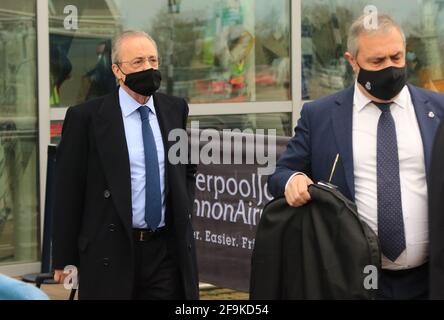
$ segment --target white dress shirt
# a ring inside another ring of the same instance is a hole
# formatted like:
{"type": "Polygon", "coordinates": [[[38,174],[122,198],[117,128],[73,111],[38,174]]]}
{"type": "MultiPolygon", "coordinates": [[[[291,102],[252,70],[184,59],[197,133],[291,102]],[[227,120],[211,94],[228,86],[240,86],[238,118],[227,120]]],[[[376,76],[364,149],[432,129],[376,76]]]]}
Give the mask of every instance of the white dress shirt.
{"type": "MultiPolygon", "coordinates": [[[[406,249],[394,263],[383,256],[382,265],[383,269],[398,270],[411,268],[419,266],[426,262],[428,257],[428,201],[423,144],[417,119],[408,87],[406,85],[401,92],[395,99],[391,106],[391,113],[394,119],[396,129],[399,161],[402,207],[405,229],[406,249]]],[[[381,111],[360,90],[355,83],[353,114],[353,148],[355,195],[355,201],[360,217],[377,233],[378,229],[377,216],[377,185],[376,172],[377,128],[381,111]]]]}
{"type": "MultiPolygon", "coordinates": [[[[145,187],[146,183],[145,176],[145,163],[144,148],[142,132],[142,122],[138,109],[141,105],[135,100],[124,90],[120,87],[119,92],[119,97],[122,113],[126,139],[128,148],[131,176],[132,212],[133,213],[132,220],[134,228],[146,229],[147,225],[145,221],[145,187]]],[[[156,144],[160,177],[162,209],[161,221],[158,227],[165,226],[165,157],[164,148],[161,131],[158,122],[152,96],[145,105],[150,109],[149,116],[149,120],[156,144]]]]}

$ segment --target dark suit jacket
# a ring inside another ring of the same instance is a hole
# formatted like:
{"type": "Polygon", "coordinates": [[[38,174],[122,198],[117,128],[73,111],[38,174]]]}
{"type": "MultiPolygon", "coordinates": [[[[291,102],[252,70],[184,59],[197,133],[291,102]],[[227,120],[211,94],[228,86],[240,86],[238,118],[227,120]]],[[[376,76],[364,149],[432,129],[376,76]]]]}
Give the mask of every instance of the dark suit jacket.
{"type": "Polygon", "coordinates": [[[371,271],[365,270],[366,266],[375,266],[372,276],[377,278],[377,271],[380,267],[380,251],[377,236],[368,225],[359,219],[355,204],[336,191],[319,185],[312,185],[308,188],[313,200],[304,206],[296,208],[288,206],[284,197],[278,198],[266,205],[258,227],[252,259],[250,299],[375,299],[376,289],[364,288],[371,271]]]}
{"type": "MultiPolygon", "coordinates": [[[[80,281],[79,294],[82,299],[130,299],[133,293],[134,279],[134,246],[132,232],[132,205],[130,168],[128,151],[118,93],[118,89],[113,93],[68,109],[63,128],[62,139],[57,151],[56,168],[56,195],[54,209],[53,236],[53,268],[62,270],[67,264],[79,267],[80,281]]],[[[198,276],[191,218],[194,196],[195,176],[196,166],[182,164],[172,165],[166,160],[165,166],[166,178],[166,221],[168,242],[181,271],[186,299],[198,299],[198,276]]],[[[158,119],[164,142],[166,157],[172,142],[168,142],[168,133],[173,129],[180,128],[185,129],[188,113],[188,106],[185,100],[161,94],[156,92],[154,99],[158,119]]]]}
{"type": "Polygon", "coordinates": [[[429,235],[430,243],[430,295],[431,299],[444,299],[444,122],[443,120],[437,132],[432,155],[429,207],[430,220],[429,218],[430,233],[429,235]]]}
{"type": "MultiPolygon", "coordinates": [[[[352,142],[352,125],[354,85],[336,94],[305,104],[301,112],[301,117],[295,130],[295,135],[290,141],[285,152],[278,161],[275,173],[269,177],[268,183],[270,191],[274,197],[283,196],[286,183],[291,175],[296,171],[305,173],[315,181],[328,181],[337,153],[340,155],[331,183],[339,187],[340,192],[353,201],[355,196],[352,142]]],[[[426,171],[428,181],[430,176],[430,163],[431,153],[434,136],[444,112],[444,96],[408,85],[419,125],[424,149],[426,171]],[[433,111],[434,117],[428,115],[433,111]]]]}

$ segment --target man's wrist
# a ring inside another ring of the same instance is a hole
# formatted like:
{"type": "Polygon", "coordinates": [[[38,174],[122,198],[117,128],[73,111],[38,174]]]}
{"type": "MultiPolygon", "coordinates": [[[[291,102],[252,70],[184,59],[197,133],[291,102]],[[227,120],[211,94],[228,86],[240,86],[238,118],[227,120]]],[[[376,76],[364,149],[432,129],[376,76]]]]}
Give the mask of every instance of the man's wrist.
{"type": "Polygon", "coordinates": [[[285,187],[284,191],[286,191],[288,186],[290,182],[295,176],[300,175],[305,175],[303,176],[308,177],[302,172],[295,172],[295,173],[291,175],[289,179],[288,179],[286,184],[285,187]]]}

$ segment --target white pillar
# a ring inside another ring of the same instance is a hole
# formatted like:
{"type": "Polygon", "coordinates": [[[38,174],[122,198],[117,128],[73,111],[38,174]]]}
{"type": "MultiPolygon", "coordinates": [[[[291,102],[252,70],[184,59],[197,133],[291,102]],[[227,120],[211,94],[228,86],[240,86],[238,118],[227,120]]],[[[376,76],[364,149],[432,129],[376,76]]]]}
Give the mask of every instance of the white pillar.
{"type": "MultiPolygon", "coordinates": [[[[245,72],[247,88],[248,92],[247,91],[248,96],[252,102],[256,101],[256,93],[255,76],[256,78],[255,69],[256,65],[255,58],[255,43],[253,46],[246,59],[246,72],[245,72]]],[[[241,5],[243,9],[244,16],[243,18],[244,26],[245,30],[249,32],[254,38],[256,37],[255,32],[255,1],[247,0],[241,0],[241,5]]]]}

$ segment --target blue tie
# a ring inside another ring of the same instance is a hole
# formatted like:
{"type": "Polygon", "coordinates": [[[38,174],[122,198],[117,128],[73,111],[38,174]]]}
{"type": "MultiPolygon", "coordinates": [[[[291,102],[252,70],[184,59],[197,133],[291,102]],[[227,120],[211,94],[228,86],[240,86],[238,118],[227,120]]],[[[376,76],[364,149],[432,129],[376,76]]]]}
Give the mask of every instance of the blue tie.
{"type": "Polygon", "coordinates": [[[161,220],[161,212],[162,208],[159,166],[156,145],[153,133],[149,121],[149,115],[150,109],[146,106],[141,106],[138,110],[140,114],[142,122],[142,131],[144,148],[145,162],[146,180],[145,189],[146,193],[145,216],[145,220],[149,229],[156,230],[161,220]]]}
{"type": "Polygon", "coordinates": [[[377,133],[377,185],[378,235],[382,251],[385,256],[392,261],[395,261],[406,248],[402,207],[399,168],[399,161],[397,141],[395,123],[390,111],[390,104],[383,104],[375,103],[382,112],[379,119],[377,133]]]}

